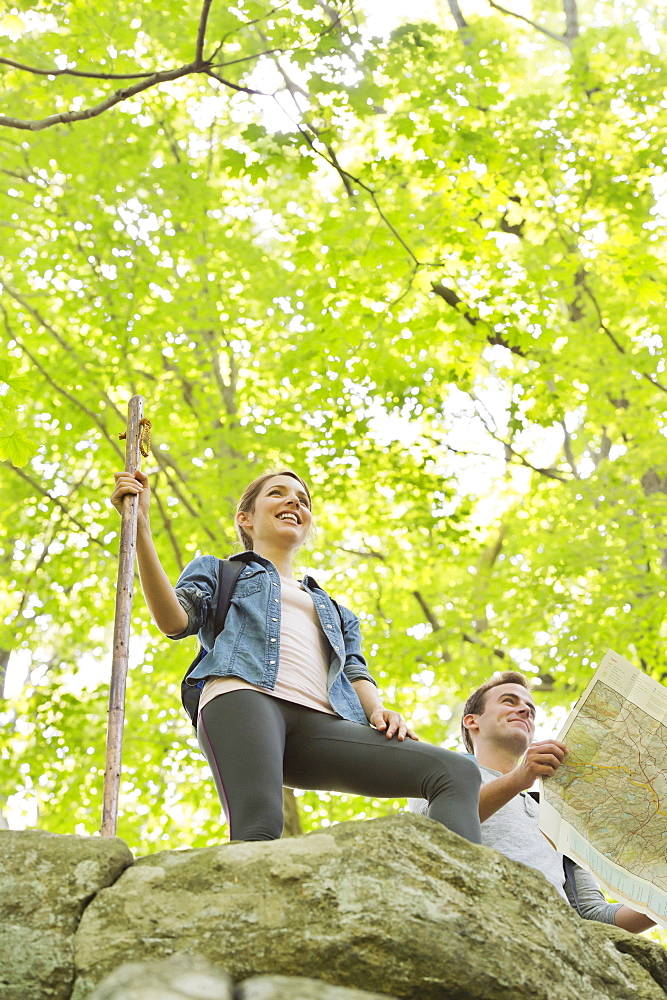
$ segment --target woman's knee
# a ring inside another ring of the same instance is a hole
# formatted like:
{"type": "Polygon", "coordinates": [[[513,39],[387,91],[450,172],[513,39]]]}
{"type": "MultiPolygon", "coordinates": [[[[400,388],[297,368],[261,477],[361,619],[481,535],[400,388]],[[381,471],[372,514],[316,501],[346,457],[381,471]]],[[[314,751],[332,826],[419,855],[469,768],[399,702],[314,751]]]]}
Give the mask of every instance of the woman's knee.
{"type": "Polygon", "coordinates": [[[239,841],[259,841],[279,839],[282,835],[284,822],[282,809],[267,809],[265,805],[259,808],[249,810],[245,809],[237,811],[232,808],[229,822],[230,834],[230,840],[239,841]]]}
{"type": "Polygon", "coordinates": [[[464,782],[466,785],[471,786],[477,789],[481,786],[481,771],[475,759],[464,754],[452,752],[448,752],[454,760],[450,760],[450,764],[457,779],[464,782]]]}
{"type": "Polygon", "coordinates": [[[462,754],[440,748],[432,748],[438,751],[432,761],[432,765],[424,785],[424,797],[428,799],[442,792],[467,794],[478,796],[481,783],[481,773],[477,764],[474,759],[462,754]]]}

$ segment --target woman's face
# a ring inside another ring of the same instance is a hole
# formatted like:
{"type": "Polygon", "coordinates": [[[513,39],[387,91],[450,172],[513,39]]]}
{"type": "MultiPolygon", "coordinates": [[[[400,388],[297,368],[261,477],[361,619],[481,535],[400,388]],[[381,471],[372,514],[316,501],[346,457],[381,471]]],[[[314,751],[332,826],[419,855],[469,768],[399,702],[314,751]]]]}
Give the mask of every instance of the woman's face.
{"type": "Polygon", "coordinates": [[[291,476],[279,475],[266,480],[260,489],[252,512],[239,512],[238,520],[242,528],[252,537],[255,548],[261,544],[290,548],[296,548],[305,542],[312,523],[312,515],[309,505],[308,495],[300,482],[291,476]]]}

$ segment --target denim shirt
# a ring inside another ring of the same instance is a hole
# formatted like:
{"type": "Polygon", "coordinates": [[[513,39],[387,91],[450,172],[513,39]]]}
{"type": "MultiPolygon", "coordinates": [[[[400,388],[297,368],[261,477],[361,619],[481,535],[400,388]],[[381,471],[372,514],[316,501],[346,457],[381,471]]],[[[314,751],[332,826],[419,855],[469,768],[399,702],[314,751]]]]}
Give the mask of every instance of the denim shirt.
{"type": "MultiPolygon", "coordinates": [[[[189,676],[188,682],[195,686],[205,678],[235,676],[268,690],[274,690],[280,658],[281,584],[278,572],[272,563],[255,552],[247,551],[231,557],[245,563],[236,582],[223,630],[214,642],[214,626],[218,584],[218,559],[211,555],[200,556],[191,561],[181,574],[175,587],[178,600],[188,615],[189,623],[183,632],[170,638],[180,639],[197,633],[202,646],[209,651],[189,676]]],[[[335,712],[343,718],[358,723],[369,724],[351,681],[361,679],[375,683],[368,670],[361,648],[359,621],[351,611],[340,606],[341,617],[332,600],[308,574],[301,583],[311,596],[324,634],[330,646],[330,654],[327,683],[329,701],[335,712]]]]}

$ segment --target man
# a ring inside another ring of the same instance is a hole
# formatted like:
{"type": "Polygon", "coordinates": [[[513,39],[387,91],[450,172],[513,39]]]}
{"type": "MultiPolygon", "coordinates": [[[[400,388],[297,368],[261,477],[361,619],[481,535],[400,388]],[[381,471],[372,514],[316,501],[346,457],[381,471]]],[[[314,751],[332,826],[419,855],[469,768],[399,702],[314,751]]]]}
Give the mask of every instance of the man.
{"type": "MultiPolygon", "coordinates": [[[[614,924],[636,934],[655,925],[650,918],[622,904],[609,904],[590,875],[557,852],[538,829],[539,805],[528,791],[537,777],[551,777],[561,764],[567,752],[566,746],[555,739],[533,743],[535,727],[535,706],[525,677],[517,672],[498,673],[472,693],[464,707],[461,728],[465,748],[476,758],[482,774],[479,808],[483,843],[508,857],[541,871],[557,890],[584,918],[614,924]]],[[[423,800],[408,800],[413,812],[425,813],[423,800]]]]}

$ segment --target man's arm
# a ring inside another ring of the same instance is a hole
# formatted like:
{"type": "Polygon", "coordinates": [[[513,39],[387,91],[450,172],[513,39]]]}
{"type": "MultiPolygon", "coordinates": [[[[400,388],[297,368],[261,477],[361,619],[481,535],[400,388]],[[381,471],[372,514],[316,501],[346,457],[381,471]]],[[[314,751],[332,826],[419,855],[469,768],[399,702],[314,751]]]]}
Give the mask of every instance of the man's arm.
{"type": "MultiPolygon", "coordinates": [[[[592,876],[579,866],[574,864],[574,875],[579,905],[578,911],[582,918],[615,925],[633,933],[639,933],[655,926],[655,922],[645,915],[636,911],[625,905],[608,903],[599,887],[592,876]]],[[[575,906],[574,895],[569,881],[565,882],[565,890],[571,905],[575,906]]]]}
{"type": "MultiPolygon", "coordinates": [[[[533,743],[528,749],[518,766],[510,772],[482,785],[480,792],[479,816],[482,823],[522,791],[531,788],[537,777],[551,777],[560,765],[567,751],[565,745],[555,740],[533,743]]],[[[484,760],[478,763],[485,764],[484,760]]]]}
{"type": "Polygon", "coordinates": [[[640,933],[655,926],[655,922],[651,918],[644,914],[633,910],[626,905],[622,905],[615,915],[614,921],[617,926],[633,933],[640,933]]]}

